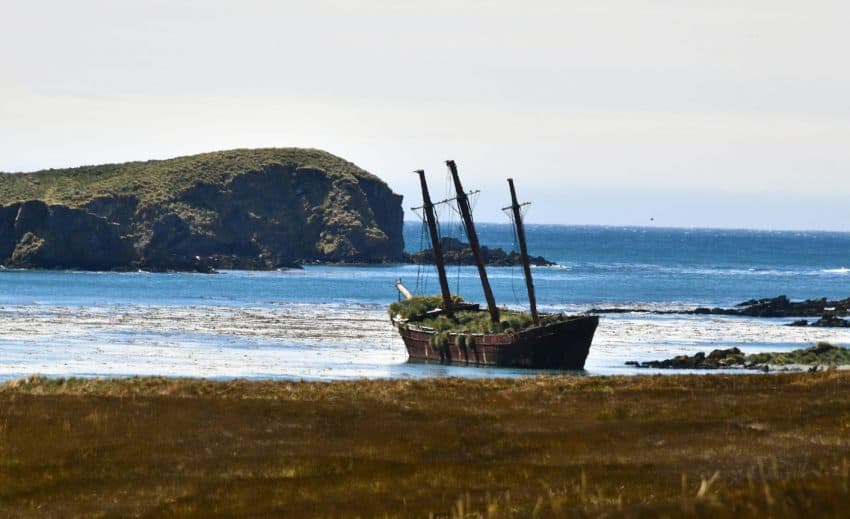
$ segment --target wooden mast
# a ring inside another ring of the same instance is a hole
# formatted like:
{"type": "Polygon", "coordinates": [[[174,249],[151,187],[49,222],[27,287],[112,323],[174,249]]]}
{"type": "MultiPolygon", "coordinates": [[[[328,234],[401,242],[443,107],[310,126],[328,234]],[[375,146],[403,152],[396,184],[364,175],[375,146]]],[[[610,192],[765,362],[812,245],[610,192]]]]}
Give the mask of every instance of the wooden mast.
{"type": "Polygon", "coordinates": [[[419,175],[423,200],[423,207],[429,231],[435,263],[439,279],[443,303],[443,310],[450,313],[452,309],[452,299],[445,269],[439,234],[437,229],[433,203],[431,201],[425,177],[424,170],[416,170],[415,173],[419,175]]]}
{"type": "Polygon", "coordinates": [[[499,322],[499,313],[488,279],[477,236],[471,214],[468,198],[463,188],[458,175],[456,165],[453,160],[447,160],[446,163],[452,175],[456,193],[457,204],[466,229],[466,233],[475,258],[485,297],[492,322],[499,322]]]}
{"type": "Polygon", "coordinates": [[[527,246],[524,232],[524,228],[520,211],[520,205],[517,200],[513,179],[508,178],[512,203],[511,207],[519,244],[521,257],[527,288],[532,319],[535,326],[539,326],[540,322],[537,310],[535,293],[527,250],[527,246]]]}

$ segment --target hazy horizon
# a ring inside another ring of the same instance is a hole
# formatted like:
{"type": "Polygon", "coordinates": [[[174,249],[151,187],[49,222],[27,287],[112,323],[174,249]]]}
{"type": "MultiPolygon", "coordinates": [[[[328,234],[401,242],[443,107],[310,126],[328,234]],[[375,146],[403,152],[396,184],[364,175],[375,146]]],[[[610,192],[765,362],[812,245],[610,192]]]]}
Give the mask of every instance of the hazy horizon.
{"type": "Polygon", "coordinates": [[[530,6],[506,2],[394,2],[379,0],[354,4],[332,0],[300,4],[253,0],[235,4],[219,0],[151,1],[139,4],[84,0],[69,4],[55,0],[10,1],[0,4],[3,81],[0,90],[0,171],[24,171],[165,158],[233,148],[314,147],[336,154],[381,177],[405,199],[406,219],[420,197],[413,169],[426,169],[435,199],[445,184],[445,159],[455,159],[467,189],[481,189],[476,214],[479,221],[500,221],[508,198],[505,177],[515,177],[520,199],[533,201],[528,222],[579,225],[850,231],[850,97],[850,70],[846,66],[850,37],[844,26],[850,7],[840,2],[765,1],[672,3],[662,0],[613,1],[601,3],[541,1],[530,6]]]}

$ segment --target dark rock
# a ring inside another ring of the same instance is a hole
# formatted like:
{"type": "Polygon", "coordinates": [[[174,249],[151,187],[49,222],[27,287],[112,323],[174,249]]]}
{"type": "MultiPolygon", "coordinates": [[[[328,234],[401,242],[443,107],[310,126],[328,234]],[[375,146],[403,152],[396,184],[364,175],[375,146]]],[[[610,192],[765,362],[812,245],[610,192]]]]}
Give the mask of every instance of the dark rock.
{"type": "Polygon", "coordinates": [[[818,320],[810,324],[810,326],[817,327],[850,327],[850,320],[840,318],[833,315],[828,314],[823,316],[818,320]]]}
{"type": "MultiPolygon", "coordinates": [[[[782,317],[819,317],[827,315],[836,316],[850,316],[850,298],[839,300],[828,300],[824,298],[794,302],[786,296],[782,295],[774,298],[744,301],[733,308],[710,308],[702,307],[687,311],[675,310],[625,309],[611,308],[591,309],[590,313],[615,313],[642,312],[658,314],[724,315],[775,318],[782,317]]],[[[801,326],[800,321],[796,321],[794,326],[801,326]]],[[[837,323],[832,326],[843,326],[837,323]]],[[[830,326],[830,324],[824,324],[821,326],[830,326]]]]}
{"type": "Polygon", "coordinates": [[[728,349],[720,350],[714,350],[707,355],[703,352],[698,352],[692,356],[682,355],[669,359],[658,361],[653,361],[638,363],[632,362],[630,365],[646,368],[677,369],[716,369],[742,366],[745,361],[745,355],[737,348],[733,347],[728,349]]]}
{"type": "Polygon", "coordinates": [[[608,313],[612,314],[627,313],[657,313],[659,312],[647,309],[639,308],[633,308],[635,309],[620,307],[615,307],[611,308],[593,308],[589,310],[589,313],[594,314],[604,314],[608,313]]]}
{"type": "Polygon", "coordinates": [[[846,315],[850,306],[850,298],[839,301],[830,301],[825,298],[793,302],[786,296],[782,295],[774,298],[748,301],[738,304],[735,309],[729,309],[724,312],[728,315],[737,315],[759,317],[819,317],[828,312],[833,312],[839,315],[846,315]]]}
{"type": "Polygon", "coordinates": [[[707,359],[714,361],[718,361],[718,362],[730,357],[739,356],[743,354],[737,347],[721,350],[714,350],[708,355],[707,359]]]}
{"type": "Polygon", "coordinates": [[[634,366],[649,368],[682,369],[699,369],[742,368],[765,371],[769,371],[771,365],[782,366],[797,366],[802,365],[827,366],[850,365],[850,350],[824,342],[819,342],[813,347],[783,352],[764,352],[745,355],[737,348],[713,351],[707,356],[703,353],[698,353],[692,356],[683,355],[664,360],[639,363],[631,362],[626,364],[634,366]]]}
{"type": "Polygon", "coordinates": [[[139,204],[139,200],[133,196],[116,196],[114,197],[103,197],[95,198],[83,207],[89,213],[102,217],[111,222],[118,224],[122,234],[127,234],[131,231],[135,213],[139,204]]]}
{"type": "Polygon", "coordinates": [[[76,268],[92,270],[107,270],[126,266],[135,258],[131,241],[121,235],[119,226],[84,210],[55,205],[51,207],[40,201],[29,201],[0,208],[0,248],[0,261],[7,266],[22,268],[76,268]],[[15,216],[11,227],[8,218],[13,212],[15,216]]]}
{"type": "Polygon", "coordinates": [[[787,326],[798,327],[805,327],[809,325],[808,320],[804,319],[799,319],[801,320],[796,320],[788,324],[787,326]]]}
{"type": "Polygon", "coordinates": [[[813,347],[809,350],[816,355],[822,355],[833,352],[837,351],[841,351],[840,348],[827,342],[819,342],[813,347]]]}
{"type": "MultiPolygon", "coordinates": [[[[475,265],[475,257],[469,245],[451,237],[442,237],[440,243],[445,263],[451,265],[475,265]]],[[[517,252],[513,251],[509,253],[500,248],[490,248],[486,246],[481,246],[481,254],[486,264],[493,266],[508,266],[521,265],[521,255],[517,252]]],[[[409,260],[416,264],[434,264],[433,248],[429,248],[410,255],[409,260]]],[[[528,258],[530,264],[536,266],[552,266],[557,264],[539,256],[532,256],[528,258]]]]}

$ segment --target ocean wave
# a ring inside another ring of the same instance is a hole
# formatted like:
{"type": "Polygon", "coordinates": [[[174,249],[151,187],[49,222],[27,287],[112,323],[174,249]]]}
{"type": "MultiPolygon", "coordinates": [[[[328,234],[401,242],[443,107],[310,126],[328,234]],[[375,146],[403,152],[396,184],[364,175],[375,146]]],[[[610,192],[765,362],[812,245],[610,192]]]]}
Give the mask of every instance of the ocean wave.
{"type": "Polygon", "coordinates": [[[576,274],[605,274],[609,273],[626,275],[647,273],[663,275],[676,275],[709,277],[716,276],[763,277],[782,277],[819,276],[839,274],[850,274],[850,268],[791,268],[723,266],[666,265],[662,264],[612,262],[614,263],[576,263],[563,267],[555,267],[541,268],[541,271],[569,270],[576,274]]]}
{"type": "Polygon", "coordinates": [[[573,266],[566,264],[557,263],[553,265],[531,265],[531,268],[538,270],[555,270],[553,271],[562,270],[573,270],[573,266]]]}

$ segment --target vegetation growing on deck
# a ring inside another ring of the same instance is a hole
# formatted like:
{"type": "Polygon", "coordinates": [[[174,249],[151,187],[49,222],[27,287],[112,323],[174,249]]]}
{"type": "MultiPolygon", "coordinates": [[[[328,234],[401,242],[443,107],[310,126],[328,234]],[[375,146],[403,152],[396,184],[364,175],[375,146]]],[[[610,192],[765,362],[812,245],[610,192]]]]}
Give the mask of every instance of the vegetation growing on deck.
{"type": "MultiPolygon", "coordinates": [[[[389,305],[388,312],[391,318],[412,319],[418,319],[428,312],[434,310],[441,309],[443,305],[441,296],[415,296],[410,299],[406,299],[393,303],[389,305]]],[[[460,304],[464,302],[460,296],[453,296],[453,304],[460,304]]]]}
{"type": "Polygon", "coordinates": [[[460,311],[450,315],[441,315],[419,321],[417,325],[434,329],[440,332],[463,332],[483,334],[492,333],[512,332],[522,330],[532,325],[531,317],[527,314],[501,308],[499,322],[493,322],[488,312],[482,311],[460,311]]]}
{"type": "MultiPolygon", "coordinates": [[[[391,318],[409,319],[415,326],[432,329],[437,332],[430,338],[431,346],[438,349],[446,348],[452,339],[459,348],[472,347],[475,343],[475,334],[508,333],[519,332],[534,325],[530,314],[507,309],[500,309],[500,318],[498,322],[493,322],[488,311],[459,310],[451,314],[440,314],[433,316],[426,316],[427,312],[443,308],[441,296],[415,296],[414,298],[391,304],[388,311],[391,318]]],[[[568,317],[559,313],[541,315],[541,326],[562,321],[568,317]]],[[[454,305],[464,302],[460,297],[454,296],[454,305]]]]}
{"type": "MultiPolygon", "coordinates": [[[[493,322],[488,312],[480,311],[461,310],[450,314],[442,314],[432,317],[426,316],[427,312],[442,308],[442,301],[440,296],[415,296],[414,298],[393,303],[389,307],[389,316],[415,321],[417,326],[431,328],[439,332],[453,333],[464,332],[476,334],[499,333],[509,333],[523,330],[530,327],[533,323],[529,313],[500,308],[500,317],[499,322],[493,322]]],[[[541,325],[563,321],[567,316],[560,314],[545,314],[541,316],[541,325]]],[[[464,301],[459,297],[454,295],[454,303],[458,304],[464,301]]]]}

